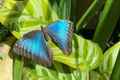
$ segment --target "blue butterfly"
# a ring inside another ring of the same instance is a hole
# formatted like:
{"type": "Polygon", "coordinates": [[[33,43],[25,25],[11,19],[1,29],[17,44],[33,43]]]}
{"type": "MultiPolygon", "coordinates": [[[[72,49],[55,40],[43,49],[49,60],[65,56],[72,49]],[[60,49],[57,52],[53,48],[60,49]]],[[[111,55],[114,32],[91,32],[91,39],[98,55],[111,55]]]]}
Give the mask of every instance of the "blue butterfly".
{"type": "Polygon", "coordinates": [[[67,20],[59,20],[55,22],[49,25],[47,25],[49,26],[41,29],[43,30],[34,30],[25,34],[22,38],[15,43],[13,50],[15,53],[22,56],[33,60],[34,61],[35,61],[40,64],[47,66],[51,66],[52,62],[52,52],[49,48],[47,44],[46,38],[44,37],[49,36],[55,44],[58,44],[58,47],[66,54],[67,54],[71,53],[72,49],[72,37],[73,31],[72,22],[71,22],[67,20]]]}

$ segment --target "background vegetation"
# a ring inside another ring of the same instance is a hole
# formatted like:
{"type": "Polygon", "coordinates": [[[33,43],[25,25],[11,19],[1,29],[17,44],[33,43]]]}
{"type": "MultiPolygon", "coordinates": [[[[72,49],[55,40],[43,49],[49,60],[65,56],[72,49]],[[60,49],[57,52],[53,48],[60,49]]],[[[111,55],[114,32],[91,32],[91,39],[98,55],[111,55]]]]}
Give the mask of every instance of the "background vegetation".
{"type": "MultiPolygon", "coordinates": [[[[119,21],[120,15],[120,9],[119,11],[120,0],[5,0],[0,2],[1,6],[0,11],[0,23],[1,21],[0,30],[0,39],[1,43],[5,43],[11,47],[10,55],[13,60],[12,65],[13,69],[13,80],[68,80],[120,80],[120,59],[119,61],[120,55],[120,19],[119,21]],[[54,62],[53,66],[51,68],[47,68],[37,64],[31,61],[23,61],[20,56],[14,55],[13,56],[12,47],[14,43],[15,43],[16,39],[18,39],[27,31],[35,29],[40,29],[40,26],[45,26],[59,19],[70,19],[74,24],[74,29],[75,29],[73,38],[72,43],[72,51],[71,55],[67,56],[65,56],[60,49],[56,47],[56,45],[51,42],[51,40],[48,41],[49,45],[53,52],[53,56],[54,62]]],[[[5,56],[0,54],[0,57],[1,61],[4,60],[5,56]]],[[[0,67],[4,65],[0,63],[0,67]]]]}

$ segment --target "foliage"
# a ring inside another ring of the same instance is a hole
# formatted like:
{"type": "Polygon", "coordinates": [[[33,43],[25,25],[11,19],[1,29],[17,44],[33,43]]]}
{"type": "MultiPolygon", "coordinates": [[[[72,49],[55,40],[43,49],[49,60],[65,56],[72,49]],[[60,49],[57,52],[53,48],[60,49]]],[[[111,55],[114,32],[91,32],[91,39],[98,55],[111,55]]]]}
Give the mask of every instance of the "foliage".
{"type": "MultiPolygon", "coordinates": [[[[49,68],[36,64],[33,62],[28,61],[27,63],[18,57],[16,56],[13,57],[13,79],[16,80],[22,80],[20,79],[27,80],[78,80],[108,80],[111,76],[112,72],[114,73],[113,69],[120,49],[120,42],[117,43],[113,46],[107,50],[106,50],[104,54],[103,55],[103,50],[105,50],[105,46],[106,40],[109,40],[108,36],[110,37],[113,30],[118,19],[119,15],[118,5],[120,4],[120,0],[106,0],[105,2],[105,6],[103,6],[103,1],[101,0],[94,0],[93,2],[85,13],[79,20],[75,25],[76,31],[73,36],[72,43],[72,51],[71,55],[67,56],[63,54],[61,50],[53,43],[49,40],[48,39],[48,43],[53,52],[53,57],[54,61],[53,62],[53,66],[49,68]],[[98,11],[100,12],[101,7],[105,7],[101,13],[94,36],[93,40],[97,42],[97,43],[93,42],[92,40],[88,40],[76,34],[85,24],[88,24],[88,21],[91,20],[92,16],[98,11]],[[111,22],[112,18],[114,20],[111,22]],[[102,46],[102,49],[99,47],[102,46]]],[[[0,10],[0,21],[18,40],[25,32],[36,29],[40,29],[41,26],[45,27],[46,26],[50,23],[55,21],[59,19],[67,19],[74,16],[71,16],[71,10],[72,0],[25,0],[21,1],[17,0],[5,0],[4,4],[0,10]]],[[[0,37],[4,35],[0,34],[0,37]]],[[[119,73],[116,74],[119,75],[119,73]]]]}
{"type": "Polygon", "coordinates": [[[120,62],[119,58],[120,60],[119,56],[120,58],[120,51],[119,51],[115,64],[111,75],[110,79],[115,80],[113,79],[118,80],[120,79],[120,67],[119,66],[120,62]]]}
{"type": "Polygon", "coordinates": [[[97,25],[97,26],[94,36],[93,40],[96,42],[98,42],[103,49],[107,48],[106,47],[104,44],[108,41],[115,27],[115,25],[116,25],[120,15],[120,12],[118,7],[120,3],[120,0],[107,0],[105,4],[105,6],[100,16],[99,21],[97,25]],[[102,37],[99,37],[100,36],[102,37]]]}
{"type": "Polygon", "coordinates": [[[105,52],[104,55],[104,60],[101,66],[100,65],[100,70],[101,74],[106,75],[108,76],[106,77],[110,77],[111,74],[113,70],[116,60],[120,50],[120,42],[117,43],[112,47],[105,52]]]}
{"type": "Polygon", "coordinates": [[[94,0],[90,6],[80,19],[78,21],[76,25],[76,29],[77,27],[76,31],[78,34],[80,29],[86,27],[83,25],[87,25],[89,20],[94,16],[96,12],[100,10],[103,4],[102,5],[103,1],[101,0],[94,0]]]}

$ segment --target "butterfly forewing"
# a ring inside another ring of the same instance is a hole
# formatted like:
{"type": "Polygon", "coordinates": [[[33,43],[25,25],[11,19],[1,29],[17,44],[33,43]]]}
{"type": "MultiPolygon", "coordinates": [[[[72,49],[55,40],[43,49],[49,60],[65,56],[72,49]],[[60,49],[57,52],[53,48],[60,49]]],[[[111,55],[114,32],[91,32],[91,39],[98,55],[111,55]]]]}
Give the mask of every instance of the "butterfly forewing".
{"type": "Polygon", "coordinates": [[[49,25],[48,26],[46,29],[48,34],[52,39],[54,42],[58,44],[58,48],[59,46],[61,50],[66,54],[70,54],[72,50],[72,45],[71,47],[72,43],[72,39],[73,31],[73,26],[72,22],[71,22],[67,20],[60,20],[56,21],[56,22],[49,25]]]}
{"type": "Polygon", "coordinates": [[[17,41],[15,45],[13,50],[14,50],[15,53],[22,56],[23,57],[29,58],[33,60],[33,61],[37,61],[36,62],[46,66],[50,66],[52,62],[51,53],[50,49],[47,47],[47,44],[45,40],[44,35],[41,31],[36,31],[38,30],[31,32],[30,32],[26,34],[25,35],[21,40],[17,41]]]}

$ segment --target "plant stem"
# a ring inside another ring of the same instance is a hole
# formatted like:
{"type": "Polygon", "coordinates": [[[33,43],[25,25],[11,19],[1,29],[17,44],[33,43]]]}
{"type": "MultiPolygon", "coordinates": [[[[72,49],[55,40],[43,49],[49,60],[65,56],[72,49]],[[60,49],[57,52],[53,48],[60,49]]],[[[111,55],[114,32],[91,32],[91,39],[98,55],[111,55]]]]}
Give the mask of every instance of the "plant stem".
{"type": "Polygon", "coordinates": [[[22,80],[22,76],[23,66],[23,61],[19,60],[17,56],[15,56],[13,60],[14,60],[13,63],[13,80],[22,80]]]}
{"type": "Polygon", "coordinates": [[[88,22],[98,9],[101,8],[102,2],[101,0],[94,0],[90,6],[84,14],[79,20],[76,25],[76,32],[78,33],[80,29],[81,29],[84,24],[86,24],[86,22],[88,22]]]}

